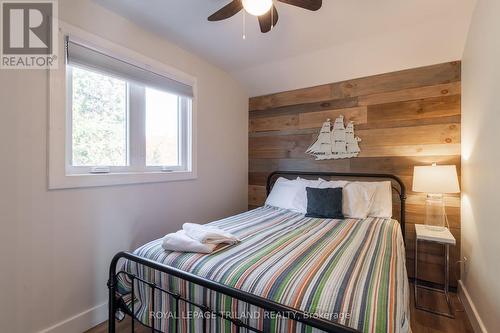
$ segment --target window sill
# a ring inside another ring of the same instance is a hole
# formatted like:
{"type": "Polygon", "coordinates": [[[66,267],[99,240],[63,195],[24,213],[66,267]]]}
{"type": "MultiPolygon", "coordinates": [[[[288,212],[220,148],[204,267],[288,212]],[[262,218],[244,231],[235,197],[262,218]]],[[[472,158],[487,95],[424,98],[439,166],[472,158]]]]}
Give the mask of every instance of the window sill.
{"type": "Polygon", "coordinates": [[[116,173],[94,174],[82,174],[66,175],[59,177],[49,177],[49,190],[92,187],[111,186],[137,184],[168,182],[188,180],[197,178],[196,172],[192,171],[171,171],[169,172],[158,172],[116,173]]]}

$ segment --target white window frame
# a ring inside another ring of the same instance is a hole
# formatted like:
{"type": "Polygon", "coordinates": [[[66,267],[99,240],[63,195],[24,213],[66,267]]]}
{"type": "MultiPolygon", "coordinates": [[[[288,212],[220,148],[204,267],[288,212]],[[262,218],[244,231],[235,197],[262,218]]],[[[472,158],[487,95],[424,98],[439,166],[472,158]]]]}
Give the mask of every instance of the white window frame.
{"type": "Polygon", "coordinates": [[[48,185],[49,189],[56,189],[145,183],[177,181],[197,178],[196,147],[196,140],[197,82],[196,78],[166,65],[63,22],[60,22],[58,38],[60,48],[59,61],[64,62],[64,37],[68,35],[88,45],[108,54],[193,87],[194,96],[192,99],[180,98],[179,111],[183,116],[179,117],[179,155],[180,166],[146,166],[145,137],[145,107],[141,107],[140,112],[130,114],[128,102],[138,100],[140,95],[145,99],[145,93],[138,94],[138,89],[145,88],[131,83],[127,83],[128,94],[136,94],[135,99],[128,99],[127,104],[128,137],[127,150],[129,166],[121,167],[98,168],[90,167],[76,167],[71,164],[72,155],[71,82],[71,69],[67,69],[64,63],[60,63],[59,69],[49,71],[49,148],[49,159],[48,185]],[[132,141],[131,136],[135,136],[132,141]]]}
{"type": "MultiPolygon", "coordinates": [[[[73,81],[72,76],[72,66],[68,66],[66,69],[66,121],[66,157],[65,155],[66,175],[81,175],[99,173],[113,173],[126,172],[131,169],[132,165],[130,163],[131,159],[130,144],[130,132],[131,130],[129,97],[130,95],[130,84],[126,82],[127,90],[126,111],[127,115],[126,122],[127,131],[126,144],[126,160],[127,166],[103,166],[99,167],[85,166],[73,166],[72,160],[73,156],[73,135],[72,131],[73,127],[73,118],[72,120],[73,112],[72,113],[73,107],[72,103],[73,99],[72,88],[73,81]],[[104,168],[108,170],[107,172],[103,172],[104,168]],[[102,170],[98,172],[97,170],[102,170]]],[[[93,69],[89,69],[93,72],[109,76],[109,74],[93,69]]],[[[82,66],[79,68],[86,70],[88,69],[86,68],[82,66]]]]}

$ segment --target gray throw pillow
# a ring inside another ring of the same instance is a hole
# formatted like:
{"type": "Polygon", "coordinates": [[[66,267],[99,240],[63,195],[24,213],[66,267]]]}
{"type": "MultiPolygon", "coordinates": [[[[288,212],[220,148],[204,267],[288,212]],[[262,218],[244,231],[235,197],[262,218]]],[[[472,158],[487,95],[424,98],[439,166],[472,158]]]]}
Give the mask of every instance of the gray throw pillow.
{"type": "Polygon", "coordinates": [[[342,212],[342,188],[314,188],[306,187],[307,197],[307,212],[306,217],[326,218],[333,219],[344,219],[344,216],[342,212]]]}

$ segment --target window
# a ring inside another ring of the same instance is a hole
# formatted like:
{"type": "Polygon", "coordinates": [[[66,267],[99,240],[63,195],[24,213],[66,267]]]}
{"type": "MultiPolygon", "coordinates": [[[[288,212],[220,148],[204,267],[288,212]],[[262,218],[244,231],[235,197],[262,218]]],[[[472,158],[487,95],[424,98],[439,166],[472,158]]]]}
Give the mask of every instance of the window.
{"type": "Polygon", "coordinates": [[[189,179],[196,177],[194,139],[194,93],[195,79],[155,61],[89,34],[84,33],[86,42],[63,29],[60,36],[65,45],[62,57],[66,59],[65,66],[49,72],[50,80],[51,107],[49,125],[49,188],[60,188],[127,184],[189,179]]]}
{"type": "Polygon", "coordinates": [[[164,165],[179,166],[179,99],[176,95],[146,87],[146,166],[160,166],[164,165]]]}
{"type": "Polygon", "coordinates": [[[159,172],[188,171],[188,153],[187,145],[189,131],[188,124],[191,96],[190,88],[154,72],[140,68],[77,43],[68,40],[67,88],[68,114],[72,124],[68,129],[72,135],[67,135],[69,148],[67,174],[95,174],[127,172],[159,172]]]}
{"type": "Polygon", "coordinates": [[[72,131],[72,152],[71,159],[73,167],[110,166],[128,166],[128,89],[126,81],[92,71],[77,67],[71,67],[71,107],[72,131]]]}

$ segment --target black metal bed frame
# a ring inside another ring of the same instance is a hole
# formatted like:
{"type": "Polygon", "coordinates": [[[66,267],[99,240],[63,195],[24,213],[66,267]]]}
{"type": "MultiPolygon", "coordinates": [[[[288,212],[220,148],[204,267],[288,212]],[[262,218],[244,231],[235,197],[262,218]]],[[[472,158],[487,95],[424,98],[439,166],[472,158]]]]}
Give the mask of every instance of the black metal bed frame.
{"type": "MultiPolygon", "coordinates": [[[[131,281],[131,293],[132,305],[135,295],[135,281],[149,286],[151,290],[152,313],[155,313],[155,291],[157,290],[168,295],[175,305],[175,309],[169,309],[173,312],[176,323],[175,328],[179,331],[179,318],[178,313],[180,301],[198,308],[204,314],[203,325],[203,333],[208,332],[207,318],[214,317],[223,319],[231,323],[238,333],[243,329],[247,331],[262,333],[266,332],[250,326],[240,319],[232,317],[202,304],[198,304],[192,300],[186,298],[178,293],[164,289],[152,282],[143,279],[133,274],[123,271],[116,272],[117,266],[120,259],[125,259],[205,288],[211,291],[223,294],[232,298],[260,308],[267,314],[283,317],[326,332],[341,333],[353,333],[358,331],[354,329],[287,306],[253,294],[221,284],[155,261],[127,252],[119,252],[113,258],[110,265],[108,285],[109,293],[109,310],[108,333],[116,333],[115,315],[119,309],[131,317],[131,332],[135,331],[135,321],[141,321],[135,316],[134,304],[131,311],[121,297],[117,297],[117,280],[120,275],[126,275],[131,281]]],[[[281,176],[285,177],[301,177],[357,178],[386,179],[395,181],[399,188],[392,184],[392,189],[396,191],[400,199],[400,222],[403,238],[405,234],[405,212],[406,190],[402,180],[396,176],[388,174],[346,173],[327,172],[275,171],[268,176],[266,189],[269,194],[276,179],[281,176]]],[[[152,332],[160,332],[155,326],[155,318],[151,319],[152,326],[148,326],[152,332]]]]}

